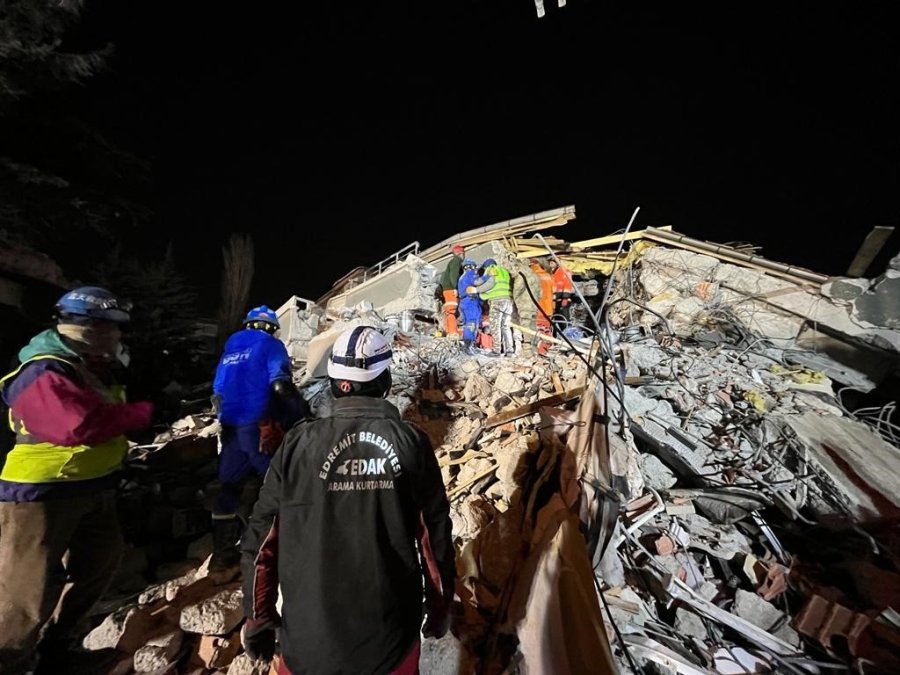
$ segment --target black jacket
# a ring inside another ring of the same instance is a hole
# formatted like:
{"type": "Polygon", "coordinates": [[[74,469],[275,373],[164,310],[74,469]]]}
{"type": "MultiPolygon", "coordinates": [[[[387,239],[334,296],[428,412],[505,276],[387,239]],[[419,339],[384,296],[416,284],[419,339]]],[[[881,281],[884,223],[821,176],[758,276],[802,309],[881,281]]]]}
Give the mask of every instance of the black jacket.
{"type": "Polygon", "coordinates": [[[293,428],[274,457],[242,543],[246,610],[249,623],[274,620],[278,583],[283,593],[281,645],[286,664],[294,675],[321,673],[387,673],[403,659],[418,638],[423,614],[423,582],[426,596],[446,601],[452,598],[455,570],[448,502],[433,449],[424,434],[402,420],[396,407],[384,400],[362,396],[335,399],[330,417],[306,420],[293,428]]]}

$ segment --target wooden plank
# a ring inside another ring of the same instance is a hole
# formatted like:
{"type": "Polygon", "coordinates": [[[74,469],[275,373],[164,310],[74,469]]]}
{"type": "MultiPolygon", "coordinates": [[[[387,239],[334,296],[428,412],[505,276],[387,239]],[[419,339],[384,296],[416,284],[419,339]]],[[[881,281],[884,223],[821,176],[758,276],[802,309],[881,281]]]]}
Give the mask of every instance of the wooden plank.
{"type": "MultiPolygon", "coordinates": [[[[623,234],[614,234],[592,239],[571,243],[570,248],[575,249],[590,248],[594,247],[620,243],[623,239],[623,234]]],[[[624,235],[624,240],[627,241],[643,238],[647,230],[638,230],[624,235]]],[[[665,226],[655,229],[662,230],[671,230],[671,226],[665,226]]]]}
{"type": "Polygon", "coordinates": [[[472,459],[486,457],[487,454],[479,451],[471,450],[467,450],[464,455],[458,458],[451,460],[449,454],[443,456],[439,461],[439,465],[440,467],[457,465],[465,463],[472,459]]]}
{"type": "Polygon", "coordinates": [[[893,233],[895,228],[892,226],[875,226],[866,237],[855,256],[847,272],[848,277],[863,277],[877,255],[878,255],[893,233]]]}
{"type": "Polygon", "coordinates": [[[553,372],[551,375],[552,382],[554,386],[555,392],[557,394],[563,393],[564,389],[559,375],[557,372],[553,372]]]}
{"type": "Polygon", "coordinates": [[[496,470],[499,466],[495,464],[490,467],[477,474],[465,483],[457,486],[447,492],[448,499],[452,499],[457,494],[464,490],[496,470]]]}
{"type": "MultiPolygon", "coordinates": [[[[513,323],[512,322],[511,327],[529,335],[535,336],[542,340],[569,347],[569,344],[563,340],[556,338],[523,326],[513,323]]],[[[587,348],[581,345],[575,344],[578,351],[586,350],[587,348]]]]}
{"type": "Polygon", "coordinates": [[[508,422],[537,412],[540,408],[547,407],[555,407],[582,395],[586,389],[586,385],[582,385],[561,393],[550,396],[520,407],[513,410],[502,412],[487,418],[484,422],[483,428],[487,429],[504,424],[508,422]]]}

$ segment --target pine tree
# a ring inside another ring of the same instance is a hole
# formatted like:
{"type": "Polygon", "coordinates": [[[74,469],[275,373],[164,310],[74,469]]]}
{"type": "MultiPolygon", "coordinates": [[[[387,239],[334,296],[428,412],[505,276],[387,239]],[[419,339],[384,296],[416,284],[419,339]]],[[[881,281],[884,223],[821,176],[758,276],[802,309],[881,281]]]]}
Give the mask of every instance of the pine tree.
{"type": "Polygon", "coordinates": [[[219,316],[218,347],[220,351],[230,333],[238,328],[246,312],[254,270],[254,250],[252,238],[249,234],[233,233],[222,251],[224,263],[221,291],[221,304],[219,316]]]}

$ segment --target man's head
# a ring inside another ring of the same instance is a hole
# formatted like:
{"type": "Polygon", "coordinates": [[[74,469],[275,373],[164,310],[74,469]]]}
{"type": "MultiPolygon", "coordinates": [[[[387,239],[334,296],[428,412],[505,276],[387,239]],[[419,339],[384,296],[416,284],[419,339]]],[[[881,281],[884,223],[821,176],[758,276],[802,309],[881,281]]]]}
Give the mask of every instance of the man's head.
{"type": "Polygon", "coordinates": [[[462,265],[463,270],[473,270],[477,269],[477,264],[475,260],[468,258],[463,260],[462,265]]]}
{"type": "Polygon", "coordinates": [[[277,316],[275,312],[265,305],[261,305],[250,310],[243,321],[243,325],[247,328],[261,330],[273,336],[280,328],[280,325],[277,316]]]}
{"type": "Polygon", "coordinates": [[[451,247],[451,252],[457,255],[461,256],[463,255],[465,251],[464,247],[460,244],[456,244],[451,247]]]}
{"type": "Polygon", "coordinates": [[[559,266],[558,262],[553,257],[547,259],[546,263],[546,267],[551,273],[557,270],[559,266]]]}
{"type": "Polygon", "coordinates": [[[354,395],[382,398],[389,393],[391,385],[390,365],[392,357],[391,348],[384,336],[374,328],[367,326],[357,326],[342,333],[334,343],[327,367],[332,393],[337,398],[354,395]]]}
{"type": "Polygon", "coordinates": [[[56,304],[57,322],[57,331],[79,352],[85,355],[110,359],[114,358],[119,350],[121,337],[120,325],[129,321],[131,305],[117,297],[104,287],[86,286],[74,289],[64,294],[56,304]]]}
{"type": "Polygon", "coordinates": [[[486,270],[493,266],[497,265],[497,263],[495,259],[491,258],[488,258],[483,261],[482,267],[486,270]]]}

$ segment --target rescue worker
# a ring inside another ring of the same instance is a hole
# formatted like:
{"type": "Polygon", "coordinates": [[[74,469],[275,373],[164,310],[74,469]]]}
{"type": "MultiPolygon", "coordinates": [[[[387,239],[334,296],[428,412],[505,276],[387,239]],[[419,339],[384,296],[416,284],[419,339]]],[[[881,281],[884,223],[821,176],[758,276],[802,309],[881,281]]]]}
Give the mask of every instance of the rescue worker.
{"type": "Polygon", "coordinates": [[[252,659],[271,659],[274,652],[277,626],[282,657],[278,675],[350,673],[418,674],[420,632],[427,637],[441,637],[448,631],[456,572],[448,501],[432,446],[423,432],[403,420],[397,408],[385,399],[391,389],[391,348],[381,333],[369,326],[358,326],[343,332],[334,344],[328,365],[330,384],[335,400],[329,417],[309,419],[294,427],[273,459],[241,545],[246,621],[241,631],[243,648],[252,659]],[[279,588],[283,597],[281,616],[275,611],[279,588]]]}
{"type": "Polygon", "coordinates": [[[249,311],[243,322],[244,328],[231,336],[226,343],[216,371],[213,387],[213,401],[221,426],[221,447],[218,465],[220,489],[213,505],[213,526],[214,552],[211,566],[216,569],[237,565],[240,559],[237,543],[244,525],[238,514],[244,484],[253,473],[263,477],[269,466],[271,456],[283,438],[285,430],[308,413],[308,408],[293,383],[290,358],[283,343],[274,335],[280,328],[276,313],[264,304],[249,311]]]}
{"type": "Polygon", "coordinates": [[[474,354],[474,346],[478,337],[478,332],[482,314],[482,301],[474,287],[474,282],[478,278],[477,263],[471,259],[465,259],[462,264],[463,272],[458,284],[458,291],[460,298],[460,313],[463,320],[463,350],[468,354],[474,354]]]}
{"type": "Polygon", "coordinates": [[[124,547],[115,502],[116,475],[129,448],[125,434],[149,426],[153,406],[148,402],[128,403],[116,377],[122,324],[129,320],[129,306],[104,288],[89,286],[67,292],[56,305],[56,326],[37,334],[18,354],[20,366],[0,380],[0,389],[16,439],[0,472],[0,674],[31,672],[36,661],[39,673],[100,672],[104,656],[78,651],[76,640],[93,605],[101,598],[116,570],[124,547]]]}
{"type": "Polygon", "coordinates": [[[574,285],[571,274],[568,269],[558,263],[556,259],[550,258],[548,261],[548,270],[552,276],[554,284],[554,314],[559,315],[565,320],[567,325],[571,319],[571,307],[575,294],[574,285]]]}
{"type": "Polygon", "coordinates": [[[483,263],[484,274],[476,279],[473,285],[479,294],[482,300],[488,302],[490,321],[490,329],[493,340],[493,348],[491,355],[495,356],[515,354],[515,347],[511,327],[511,320],[514,308],[511,293],[511,280],[509,271],[500,265],[492,258],[488,258],[483,263]]]}
{"type": "MultiPolygon", "coordinates": [[[[532,270],[539,279],[538,312],[536,319],[537,329],[539,333],[546,335],[552,335],[552,326],[551,319],[554,312],[554,279],[539,260],[533,259],[530,264],[532,270]]],[[[550,343],[544,340],[539,340],[538,353],[544,354],[548,351],[550,343]]]]}
{"type": "Polygon", "coordinates": [[[461,275],[464,250],[462,245],[456,244],[451,249],[453,255],[448,262],[440,281],[443,297],[443,311],[445,336],[457,336],[459,331],[457,320],[457,313],[459,300],[458,283],[461,275]]]}

